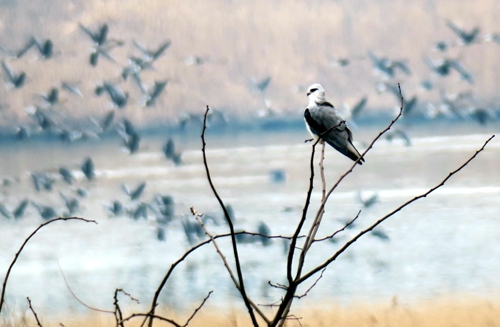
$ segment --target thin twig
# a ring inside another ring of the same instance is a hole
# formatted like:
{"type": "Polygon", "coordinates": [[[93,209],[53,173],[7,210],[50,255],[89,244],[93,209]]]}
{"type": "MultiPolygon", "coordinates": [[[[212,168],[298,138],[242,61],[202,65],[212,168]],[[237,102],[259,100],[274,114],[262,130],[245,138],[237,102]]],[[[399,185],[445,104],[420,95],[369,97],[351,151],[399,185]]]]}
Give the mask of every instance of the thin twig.
{"type": "Polygon", "coordinates": [[[240,286],[239,290],[243,300],[246,306],[254,327],[259,327],[254,313],[252,307],[249,302],[245,289],[244,282],[237,246],[236,238],[234,234],[234,227],[228,212],[212,181],[208,164],[206,154],[206,144],[205,139],[206,123],[209,110],[209,106],[207,105],[204,117],[201,137],[202,141],[202,147],[203,161],[208,181],[213,192],[218,201],[221,208],[223,210],[226,221],[230,229],[233,252],[238,279],[238,282],[240,286]]]}
{"type": "Polygon", "coordinates": [[[27,297],[28,303],[29,303],[29,307],[32,312],[34,316],[38,326],[41,327],[42,327],[42,325],[39,320],[36,312],[35,311],[32,306],[31,301],[29,297],[27,297]]]}
{"type": "MultiPolygon", "coordinates": [[[[200,218],[200,216],[192,206],[191,211],[195,217],[197,221],[203,229],[206,235],[211,239],[214,246],[217,252],[221,258],[236,288],[241,292],[241,287],[236,278],[230,266],[220,248],[214,238],[203,223],[200,218]]],[[[257,305],[247,297],[249,303],[261,317],[265,322],[269,324],[270,322],[263,312],[259,309],[257,305]]]]}
{"type": "Polygon", "coordinates": [[[156,319],[167,322],[177,327],[183,327],[172,319],[167,318],[149,313],[135,313],[124,319],[119,323],[123,323],[137,317],[144,317],[152,319],[150,320],[156,319]]]}
{"type": "Polygon", "coordinates": [[[119,327],[124,327],[123,318],[122,312],[119,306],[118,295],[119,290],[118,287],[115,291],[114,296],[114,303],[115,309],[114,313],[116,321],[116,326],[119,327]]]}
{"type": "Polygon", "coordinates": [[[274,284],[270,281],[268,281],[268,285],[272,286],[271,287],[283,290],[287,291],[286,290],[289,288],[286,286],[278,283],[274,284]]]}
{"type": "Polygon", "coordinates": [[[357,214],[353,219],[348,222],[341,228],[336,231],[332,234],[322,238],[318,239],[314,239],[311,243],[325,241],[323,240],[331,239],[337,235],[339,233],[343,231],[355,222],[358,218],[361,212],[361,210],[359,210],[357,214]]]}
{"type": "Polygon", "coordinates": [[[64,217],[66,218],[60,217],[62,218],[56,218],[43,223],[37,228],[26,238],[18,251],[15,256],[8,269],[3,282],[2,291],[0,299],[0,313],[3,306],[6,288],[7,283],[11,270],[16,262],[20,254],[30,239],[42,228],[47,225],[56,221],[79,220],[87,222],[91,222],[97,224],[96,220],[90,220],[82,218],[76,217],[64,217]]]}
{"type": "Polygon", "coordinates": [[[306,274],[296,281],[300,284],[319,271],[323,269],[331,263],[351,245],[357,241],[361,237],[367,233],[371,231],[377,226],[410,204],[422,198],[426,197],[433,192],[444,185],[451,177],[460,171],[470,163],[478,154],[484,150],[486,146],[496,135],[492,135],[489,139],[487,139],[480,149],[475,152],[468,160],[456,169],[448,174],[449,175],[445,178],[438,184],[430,189],[426,192],[411,199],[407,201],[383,217],[378,220],[368,228],[360,232],[350,240],[343,245],[335,254],[323,263],[316,267],[306,274]]]}
{"type": "Polygon", "coordinates": [[[203,306],[213,292],[212,289],[204,299],[200,305],[196,308],[192,315],[191,315],[183,326],[183,327],[187,327],[189,323],[194,317],[197,313],[203,306]]]}
{"type": "Polygon", "coordinates": [[[299,299],[300,299],[308,295],[308,294],[316,285],[323,276],[324,271],[325,273],[326,268],[326,266],[321,272],[320,276],[316,279],[314,283],[306,290],[304,294],[296,296],[295,297],[299,299]]]}
{"type": "Polygon", "coordinates": [[[88,305],[78,298],[69,285],[69,284],[61,267],[58,261],[57,262],[58,266],[64,281],[68,289],[74,298],[81,304],[87,308],[94,311],[105,313],[115,314],[115,311],[101,309],[95,308],[91,306],[88,305]]]}

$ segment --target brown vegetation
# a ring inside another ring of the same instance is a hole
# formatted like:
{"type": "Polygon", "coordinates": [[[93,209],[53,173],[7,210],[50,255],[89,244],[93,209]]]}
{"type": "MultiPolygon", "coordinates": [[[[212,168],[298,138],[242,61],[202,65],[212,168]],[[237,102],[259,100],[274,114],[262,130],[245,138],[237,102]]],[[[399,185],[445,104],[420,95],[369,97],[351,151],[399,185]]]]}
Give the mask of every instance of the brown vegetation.
{"type": "MultiPolygon", "coordinates": [[[[465,28],[479,25],[484,33],[500,31],[496,18],[500,5],[496,0],[486,0],[479,3],[464,1],[414,1],[392,0],[368,2],[362,0],[350,1],[257,0],[253,1],[166,1],[152,0],[143,2],[110,0],[106,1],[70,2],[54,0],[33,3],[22,0],[0,2],[0,41],[6,48],[20,48],[30,36],[53,39],[58,56],[45,62],[33,60],[33,55],[11,63],[15,67],[22,67],[28,72],[28,83],[23,89],[8,93],[0,86],[0,95],[10,106],[10,110],[2,112],[5,117],[16,120],[26,117],[23,108],[34,103],[33,93],[47,91],[50,86],[62,80],[81,81],[86,101],[67,100],[67,115],[79,117],[105,112],[107,101],[92,94],[97,81],[119,77],[121,66],[104,61],[95,69],[88,65],[89,41],[78,27],[79,23],[94,27],[106,21],[110,26],[110,37],[125,40],[126,46],[111,51],[121,65],[125,65],[127,56],[134,53],[130,42],[136,40],[152,47],[159,45],[164,39],[172,39],[172,46],[156,65],[157,70],[143,75],[149,83],[154,79],[170,79],[166,94],[156,107],[146,110],[127,110],[127,116],[139,123],[145,124],[161,117],[163,122],[172,121],[182,112],[194,112],[208,103],[215,108],[227,108],[233,113],[252,115],[263,106],[263,97],[251,93],[246,86],[250,77],[261,79],[269,75],[273,78],[266,96],[277,110],[300,113],[306,101],[302,88],[314,82],[321,82],[338,105],[345,101],[351,103],[364,94],[374,95],[370,100],[370,108],[385,106],[395,101],[390,95],[375,96],[374,83],[379,78],[372,76],[370,60],[362,59],[344,68],[331,67],[330,60],[335,57],[365,57],[369,48],[381,55],[408,60],[414,75],[402,80],[404,88],[409,92],[431,73],[422,61],[422,56],[428,54],[437,58],[443,56],[430,50],[436,41],[457,38],[445,25],[445,19],[451,19],[465,28]],[[199,66],[186,66],[183,61],[191,55],[210,58],[207,63],[199,66]]],[[[461,55],[465,64],[477,78],[472,88],[480,99],[492,99],[495,95],[495,87],[500,78],[500,71],[489,68],[498,66],[499,44],[482,44],[452,51],[451,56],[461,55]]],[[[457,77],[442,81],[443,88],[453,91],[469,88],[468,84],[459,82],[457,77]]],[[[140,95],[130,82],[125,85],[136,99],[140,95]]]]}

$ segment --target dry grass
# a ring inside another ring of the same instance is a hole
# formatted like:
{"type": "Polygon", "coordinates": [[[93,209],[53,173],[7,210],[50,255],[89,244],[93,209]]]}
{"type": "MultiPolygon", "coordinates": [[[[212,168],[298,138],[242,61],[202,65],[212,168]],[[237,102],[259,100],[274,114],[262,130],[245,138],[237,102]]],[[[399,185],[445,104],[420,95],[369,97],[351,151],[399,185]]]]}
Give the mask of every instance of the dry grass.
{"type": "MultiPolygon", "coordinates": [[[[164,39],[172,39],[172,46],[156,66],[157,70],[144,74],[144,79],[151,84],[154,79],[170,79],[167,96],[163,97],[155,108],[143,111],[138,105],[139,92],[131,82],[122,85],[132,93],[133,104],[124,111],[139,124],[166,122],[184,111],[199,112],[207,105],[228,108],[234,113],[251,115],[263,106],[263,97],[251,93],[246,86],[250,77],[261,79],[269,75],[273,77],[267,96],[278,110],[300,113],[306,101],[302,88],[317,80],[325,85],[337,105],[344,101],[351,103],[364,94],[371,95],[370,105],[387,107],[395,103],[391,95],[377,96],[373,85],[377,78],[372,75],[370,61],[364,58],[343,69],[331,67],[329,59],[339,56],[366,56],[366,51],[371,49],[380,54],[395,58],[406,58],[415,73],[411,78],[403,78],[403,89],[409,93],[417,92],[417,84],[430,74],[422,62],[423,54],[439,55],[430,51],[433,42],[456,38],[445,25],[445,19],[450,18],[465,27],[481,26],[484,32],[499,31],[495,14],[500,10],[499,1],[485,0],[478,3],[467,1],[417,1],[391,0],[371,2],[360,0],[342,2],[321,0],[311,1],[300,0],[210,1],[153,0],[143,1],[96,0],[81,2],[54,0],[40,2],[7,0],[0,3],[0,43],[7,48],[19,48],[30,35],[54,39],[59,56],[46,62],[34,60],[34,55],[10,63],[28,72],[28,84],[23,89],[9,92],[0,87],[0,99],[10,107],[0,113],[7,120],[15,121],[26,118],[25,107],[37,101],[32,94],[44,91],[61,80],[80,81],[86,97],[83,101],[69,96],[63,112],[70,117],[81,117],[106,112],[108,99],[92,96],[95,84],[104,79],[118,79],[121,67],[104,61],[96,69],[88,65],[89,42],[78,26],[79,22],[94,28],[105,21],[110,25],[110,36],[127,41],[126,47],[113,50],[113,54],[123,66],[128,56],[135,53],[130,43],[134,39],[154,48],[164,39]],[[186,66],[183,59],[193,55],[210,57],[212,61],[200,66],[186,66]]],[[[475,76],[476,82],[472,88],[479,98],[492,98],[500,77],[500,70],[491,68],[498,66],[500,46],[493,44],[472,46],[464,51],[454,51],[451,55],[462,55],[465,64],[475,76]]],[[[440,85],[452,91],[470,87],[453,76],[440,85]]]]}
{"type": "MultiPolygon", "coordinates": [[[[469,297],[465,299],[453,298],[443,298],[411,305],[399,304],[395,298],[389,304],[355,304],[348,306],[342,306],[321,304],[318,308],[309,306],[296,311],[296,315],[301,318],[300,322],[302,326],[314,326],[319,327],[326,326],[356,326],[360,327],[379,326],[417,327],[422,326],[445,327],[494,326],[500,326],[500,302],[469,297]]],[[[212,326],[223,327],[228,326],[251,327],[250,321],[244,312],[236,312],[232,310],[224,311],[220,309],[206,308],[188,325],[194,327],[198,326],[208,327],[212,326]]],[[[115,325],[113,317],[100,314],[94,314],[86,316],[67,316],[59,318],[47,319],[43,321],[44,326],[57,325],[61,322],[66,326],[79,327],[102,327],[115,325]]],[[[127,326],[139,326],[142,319],[137,319],[127,326]]],[[[296,321],[290,320],[287,327],[300,326],[296,321]]],[[[27,312],[28,319],[28,325],[32,325],[31,312],[27,312]]],[[[175,317],[179,322],[184,323],[185,317],[175,317]]],[[[19,320],[15,326],[25,326],[26,324],[19,320]]],[[[155,326],[167,326],[167,323],[157,322],[155,326]]],[[[4,323],[1,327],[12,326],[4,323]]]]}

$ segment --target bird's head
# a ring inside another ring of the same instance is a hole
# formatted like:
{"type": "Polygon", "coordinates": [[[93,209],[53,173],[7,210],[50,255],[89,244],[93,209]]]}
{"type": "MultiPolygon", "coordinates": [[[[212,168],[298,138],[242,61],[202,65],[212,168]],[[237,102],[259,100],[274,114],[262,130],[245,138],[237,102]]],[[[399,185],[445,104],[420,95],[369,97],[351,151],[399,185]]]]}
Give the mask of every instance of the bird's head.
{"type": "Polygon", "coordinates": [[[325,101],[325,91],[323,87],[319,84],[313,84],[308,88],[307,95],[309,98],[310,102],[320,103],[325,101]]]}

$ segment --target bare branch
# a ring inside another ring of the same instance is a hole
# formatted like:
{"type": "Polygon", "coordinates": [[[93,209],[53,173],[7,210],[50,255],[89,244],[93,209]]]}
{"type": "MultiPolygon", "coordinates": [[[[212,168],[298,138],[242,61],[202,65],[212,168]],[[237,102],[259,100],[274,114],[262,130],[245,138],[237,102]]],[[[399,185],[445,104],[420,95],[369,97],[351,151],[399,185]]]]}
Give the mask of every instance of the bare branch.
{"type": "MultiPolygon", "coordinates": [[[[176,267],[182,262],[193,252],[199,248],[212,242],[212,239],[208,239],[194,246],[188,250],[176,261],[172,264],[158,287],[154,295],[151,307],[149,314],[154,315],[155,309],[158,304],[158,299],[161,292],[166,283],[176,267]]],[[[258,233],[253,233],[243,231],[239,232],[235,232],[234,235],[243,234],[249,234],[255,236],[260,236],[270,238],[275,238],[292,239],[293,237],[284,236],[280,235],[270,236],[258,233]]],[[[223,238],[231,236],[231,232],[226,234],[213,235],[213,239],[223,238]]],[[[149,317],[147,315],[143,323],[144,324],[149,317]]],[[[301,238],[306,237],[303,235],[301,235],[296,238],[301,238]]],[[[150,325],[152,324],[150,321],[150,325]]]]}
{"type": "Polygon", "coordinates": [[[240,263],[236,240],[234,233],[234,227],[228,212],[212,181],[208,164],[206,154],[206,144],[205,139],[206,123],[209,110],[209,106],[207,105],[204,117],[203,123],[203,127],[201,136],[202,142],[202,148],[203,160],[206,173],[209,183],[214,195],[217,199],[222,210],[223,210],[226,221],[230,229],[232,245],[236,268],[237,272],[238,280],[240,286],[239,290],[241,294],[243,300],[246,306],[254,327],[258,327],[258,324],[255,315],[251,306],[248,299],[245,289],[243,276],[240,263]]]}
{"type": "Polygon", "coordinates": [[[342,247],[331,257],[323,263],[316,267],[296,281],[300,284],[319,271],[323,269],[327,266],[332,262],[351,245],[357,241],[361,237],[372,230],[381,223],[395,214],[410,204],[422,198],[426,197],[433,192],[444,185],[451,177],[460,171],[470,163],[478,154],[484,150],[486,146],[496,135],[492,135],[489,139],[487,139],[480,149],[475,152],[468,160],[456,169],[448,174],[440,183],[430,189],[426,192],[411,199],[401,205],[397,208],[378,220],[368,228],[360,232],[342,247]]]}
{"type": "Polygon", "coordinates": [[[331,239],[337,235],[339,233],[343,231],[355,222],[359,216],[361,212],[361,210],[359,210],[356,216],[350,221],[344,225],[345,226],[341,228],[336,231],[332,234],[328,236],[324,237],[320,239],[315,239],[310,243],[325,241],[323,240],[331,239]]]}
{"type": "Polygon", "coordinates": [[[106,310],[95,308],[91,306],[88,305],[78,298],[69,285],[69,284],[59,263],[58,261],[57,263],[58,265],[64,281],[68,289],[74,298],[81,304],[89,309],[94,311],[106,313],[115,314],[115,311],[106,310]]]}
{"type": "MultiPolygon", "coordinates": [[[[197,221],[203,229],[206,235],[211,239],[214,246],[217,252],[221,258],[236,288],[241,291],[241,287],[236,278],[224,255],[220,249],[217,243],[214,238],[207,229],[201,220],[199,215],[193,207],[190,207],[191,211],[195,217],[197,221]]],[[[248,302],[249,300],[249,305],[253,306],[253,307],[258,313],[261,317],[266,323],[270,322],[261,310],[247,297],[248,302]]]]}
{"type": "Polygon", "coordinates": [[[122,323],[123,323],[137,317],[144,317],[152,319],[150,321],[156,319],[167,322],[174,326],[179,327],[183,327],[183,326],[179,324],[172,319],[167,318],[149,313],[135,313],[119,322],[122,323]]]}
{"type": "Polygon", "coordinates": [[[0,313],[3,306],[4,301],[7,282],[11,271],[20,254],[30,239],[42,228],[47,225],[57,221],[80,220],[86,222],[91,222],[97,224],[96,220],[90,220],[82,218],[76,217],[64,217],[66,218],[60,217],[62,218],[56,218],[43,223],[30,234],[25,240],[16,254],[8,269],[3,282],[2,291],[0,299],[0,313]]]}
{"type": "Polygon", "coordinates": [[[320,276],[319,276],[313,284],[307,289],[305,293],[301,295],[295,296],[296,298],[300,299],[306,296],[316,285],[323,276],[324,271],[325,273],[326,268],[326,266],[321,272],[320,276]]]}
{"type": "Polygon", "coordinates": [[[114,303],[115,309],[114,313],[116,321],[116,326],[119,327],[124,327],[123,318],[122,312],[119,306],[118,295],[119,290],[118,287],[115,291],[114,296],[114,303]]]}
{"type": "Polygon", "coordinates": [[[286,291],[288,288],[288,287],[282,284],[277,283],[275,284],[274,284],[270,281],[268,281],[268,285],[269,285],[274,288],[281,289],[286,291]]]}
{"type": "Polygon", "coordinates": [[[28,303],[29,303],[29,307],[33,314],[37,323],[38,327],[42,327],[42,326],[35,311],[32,306],[31,301],[29,297],[27,297],[28,303]]]}
{"type": "Polygon", "coordinates": [[[213,292],[212,289],[204,299],[201,304],[197,307],[193,313],[186,322],[183,326],[183,327],[187,327],[189,323],[194,317],[197,313],[203,306],[213,292]]]}

